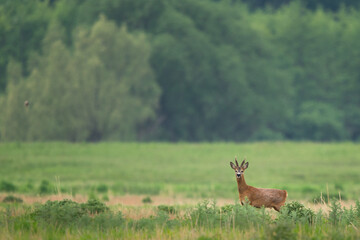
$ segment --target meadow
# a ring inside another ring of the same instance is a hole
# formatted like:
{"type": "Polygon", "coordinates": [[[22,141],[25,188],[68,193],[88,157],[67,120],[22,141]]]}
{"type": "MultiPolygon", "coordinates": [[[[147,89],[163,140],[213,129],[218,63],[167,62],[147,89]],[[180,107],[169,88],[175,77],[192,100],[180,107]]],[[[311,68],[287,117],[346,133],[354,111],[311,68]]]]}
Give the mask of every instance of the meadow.
{"type": "Polygon", "coordinates": [[[10,200],[0,204],[0,239],[118,239],[235,239],[241,236],[245,239],[358,239],[360,235],[360,205],[359,201],[360,187],[360,145],[355,143],[268,142],[250,143],[72,143],[55,142],[51,143],[0,143],[0,202],[10,195],[10,200]],[[240,159],[247,158],[249,166],[245,173],[247,184],[258,187],[286,189],[289,194],[286,207],[279,213],[272,210],[256,209],[250,206],[239,206],[235,175],[229,164],[236,156],[240,159]],[[143,200],[140,205],[130,206],[120,200],[127,196],[138,196],[143,200]],[[155,199],[174,199],[160,206],[155,199]],[[36,198],[40,203],[26,200],[36,198]],[[66,201],[60,201],[65,198],[73,199],[66,201]],[[21,199],[16,204],[16,198],[21,199]],[[203,201],[210,198],[210,202],[203,201]]]}
{"type": "MultiPolygon", "coordinates": [[[[249,167],[245,173],[246,180],[249,185],[266,188],[279,188],[287,190],[289,194],[289,199],[300,200],[311,200],[320,194],[336,196],[341,195],[344,200],[351,199],[356,200],[360,194],[360,145],[355,143],[317,143],[266,142],[262,143],[173,143],[99,143],[95,144],[83,143],[0,143],[0,181],[13,184],[16,192],[25,193],[41,193],[41,184],[49,184],[49,191],[86,195],[92,191],[107,190],[115,195],[134,194],[141,194],[169,196],[180,196],[190,198],[227,198],[234,199],[238,197],[235,175],[228,163],[236,157],[240,160],[246,157],[249,162],[249,167]]],[[[6,190],[1,184],[0,191],[6,190]]]]}

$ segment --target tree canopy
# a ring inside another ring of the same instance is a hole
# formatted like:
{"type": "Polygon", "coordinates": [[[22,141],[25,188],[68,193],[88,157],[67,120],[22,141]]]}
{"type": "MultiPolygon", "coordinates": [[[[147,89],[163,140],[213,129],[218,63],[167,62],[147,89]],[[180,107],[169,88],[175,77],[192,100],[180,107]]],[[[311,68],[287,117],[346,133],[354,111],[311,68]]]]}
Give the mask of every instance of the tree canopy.
{"type": "Polygon", "coordinates": [[[185,0],[180,1],[164,0],[65,0],[47,1],[33,0],[25,2],[0,0],[0,109],[0,139],[4,141],[23,140],[58,140],[81,141],[118,140],[222,141],[273,140],[310,140],[319,141],[360,140],[360,13],[358,1],[309,1],[185,0]],[[23,104],[25,100],[31,101],[27,108],[23,104]]]}

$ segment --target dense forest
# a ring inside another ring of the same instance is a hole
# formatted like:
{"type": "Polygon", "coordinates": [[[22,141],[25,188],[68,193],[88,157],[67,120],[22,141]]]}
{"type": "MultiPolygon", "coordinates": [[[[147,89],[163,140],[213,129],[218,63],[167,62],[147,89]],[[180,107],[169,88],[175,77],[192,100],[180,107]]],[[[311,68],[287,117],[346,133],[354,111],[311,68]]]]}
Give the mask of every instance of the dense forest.
{"type": "Polygon", "coordinates": [[[42,1],[38,0],[0,0],[0,141],[43,141],[52,140],[75,141],[246,141],[267,140],[360,141],[360,18],[359,1],[351,0],[262,1],[244,0],[65,0],[42,1]],[[26,99],[30,105],[23,106],[26,99]]]}

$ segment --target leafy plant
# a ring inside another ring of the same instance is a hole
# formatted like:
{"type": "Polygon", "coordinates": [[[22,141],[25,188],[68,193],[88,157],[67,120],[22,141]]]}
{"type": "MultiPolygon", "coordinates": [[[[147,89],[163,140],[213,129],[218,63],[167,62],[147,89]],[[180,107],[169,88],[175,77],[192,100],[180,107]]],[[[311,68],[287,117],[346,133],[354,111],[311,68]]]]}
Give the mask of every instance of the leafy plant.
{"type": "Polygon", "coordinates": [[[12,183],[4,180],[0,182],[0,191],[9,192],[15,192],[17,188],[13,183],[12,183]]]}
{"type": "Polygon", "coordinates": [[[2,202],[7,203],[22,203],[23,201],[21,198],[13,196],[14,195],[9,195],[5,197],[2,202]]]}
{"type": "Polygon", "coordinates": [[[280,214],[278,218],[278,221],[284,221],[291,220],[295,222],[302,221],[306,221],[310,223],[312,223],[314,219],[315,215],[315,213],[309,208],[307,208],[302,204],[296,201],[294,201],[284,205],[281,209],[280,214]]]}
{"type": "Polygon", "coordinates": [[[42,180],[42,181],[39,187],[39,193],[42,194],[47,194],[54,193],[55,191],[54,187],[49,184],[51,183],[47,180],[42,180]]]}
{"type": "Polygon", "coordinates": [[[175,214],[176,212],[175,208],[172,206],[164,205],[160,205],[157,207],[159,211],[161,211],[165,212],[169,214],[175,214]]]}
{"type": "Polygon", "coordinates": [[[343,210],[341,207],[339,202],[335,200],[332,200],[330,207],[329,217],[329,221],[334,225],[336,225],[341,221],[343,210]]]}
{"type": "Polygon", "coordinates": [[[87,211],[92,214],[96,214],[105,212],[109,211],[109,208],[103,203],[96,199],[89,199],[86,203],[82,204],[81,205],[82,209],[86,210],[87,211]]]}
{"type": "Polygon", "coordinates": [[[97,186],[96,190],[100,193],[104,193],[108,192],[108,186],[105,184],[101,184],[97,186]]]}
{"type": "Polygon", "coordinates": [[[152,199],[148,196],[142,199],[143,204],[144,203],[152,203],[152,199]]]}

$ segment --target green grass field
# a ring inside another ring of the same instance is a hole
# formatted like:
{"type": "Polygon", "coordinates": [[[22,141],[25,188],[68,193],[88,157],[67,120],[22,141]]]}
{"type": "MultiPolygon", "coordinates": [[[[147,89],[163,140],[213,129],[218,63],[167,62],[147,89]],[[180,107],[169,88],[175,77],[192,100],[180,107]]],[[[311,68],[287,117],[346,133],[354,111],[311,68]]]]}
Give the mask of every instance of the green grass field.
{"type": "Polygon", "coordinates": [[[249,167],[245,173],[247,184],[257,187],[286,189],[289,194],[289,199],[300,200],[311,200],[322,193],[323,195],[338,196],[340,191],[342,199],[358,199],[360,192],[360,144],[350,143],[295,143],[289,142],[267,143],[193,143],[101,143],[97,144],[77,143],[0,143],[0,181],[12,183],[16,188],[16,192],[29,193],[38,193],[41,182],[45,180],[49,181],[51,187],[58,187],[64,192],[84,194],[94,191],[101,186],[107,187],[114,195],[135,194],[178,196],[199,198],[225,198],[236,199],[238,195],[234,172],[229,165],[236,155],[239,159],[246,157],[249,162],[249,167]]]}
{"type": "Polygon", "coordinates": [[[5,196],[12,195],[31,198],[52,195],[60,196],[62,192],[91,199],[87,203],[67,202],[49,202],[45,204],[17,203],[0,203],[0,239],[197,239],[201,240],[234,239],[360,239],[360,202],[354,203],[360,197],[360,145],[353,143],[263,142],[265,143],[175,143],[101,143],[97,144],[79,143],[55,143],[0,143],[0,195],[5,196]],[[236,204],[238,196],[235,175],[229,164],[237,156],[239,160],[246,156],[250,166],[245,173],[247,184],[258,187],[287,189],[289,195],[287,204],[280,213],[270,210],[256,209],[250,206],[232,205],[216,206],[212,204],[201,203],[201,199],[232,199],[236,204]],[[106,206],[99,202],[90,202],[95,198],[101,198],[108,194],[112,196],[133,195],[194,199],[199,205],[187,204],[159,207],[151,203],[140,206],[129,206],[119,203],[106,206]],[[339,198],[339,192],[342,200],[351,200],[342,206],[335,202],[326,204],[322,201],[311,210],[292,201],[312,202],[322,194],[324,199],[331,198],[339,198]]]}

